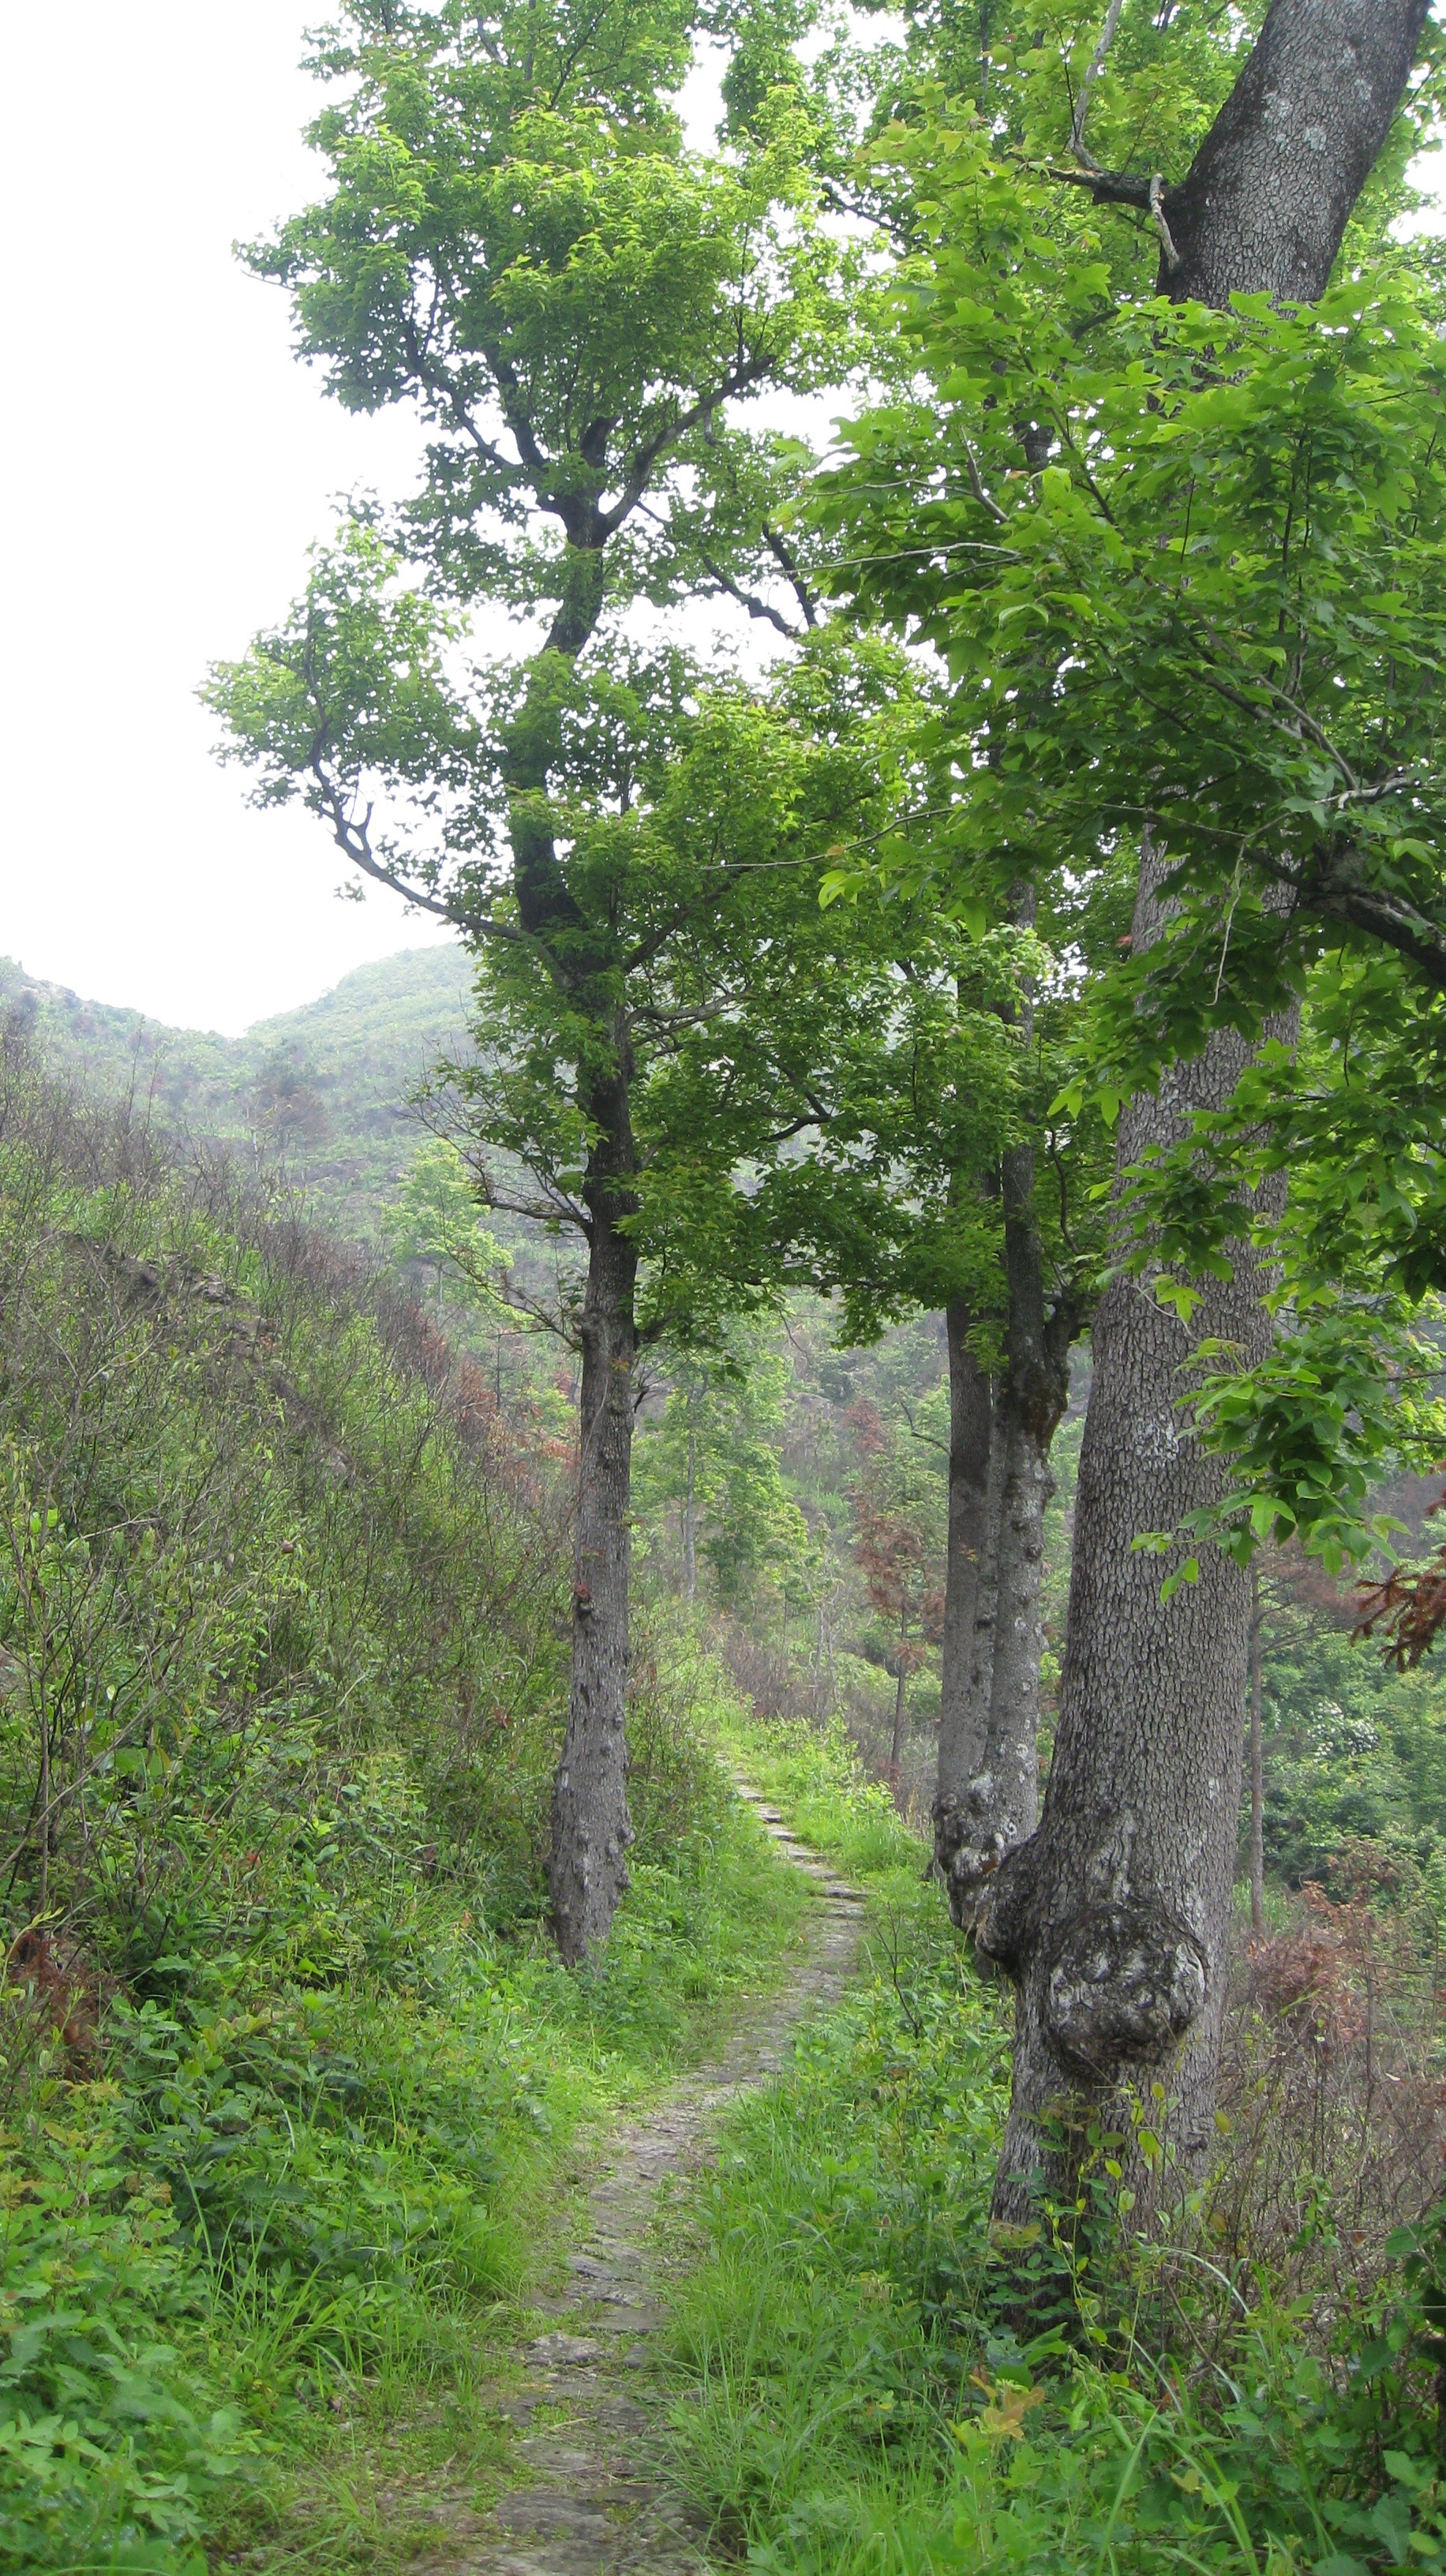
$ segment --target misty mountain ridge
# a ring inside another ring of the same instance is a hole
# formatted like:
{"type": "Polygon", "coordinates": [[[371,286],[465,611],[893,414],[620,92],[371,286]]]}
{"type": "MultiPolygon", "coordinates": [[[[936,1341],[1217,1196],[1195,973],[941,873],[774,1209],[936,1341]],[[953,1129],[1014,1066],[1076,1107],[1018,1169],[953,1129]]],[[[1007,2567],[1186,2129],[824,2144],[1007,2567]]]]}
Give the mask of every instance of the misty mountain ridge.
{"type": "Polygon", "coordinates": [[[460,946],[408,950],[355,969],[314,1001],[258,1022],[237,1038],[164,1024],[126,1006],[95,1002],[0,958],[0,1020],[30,1036],[58,1069],[73,1073],[99,1093],[151,1099],[166,1123],[277,1155],[296,1172],[331,1223],[355,1239],[374,1239],[377,1207],[417,1131],[407,1100],[430,1065],[466,1042],[470,963],[460,946]]]}

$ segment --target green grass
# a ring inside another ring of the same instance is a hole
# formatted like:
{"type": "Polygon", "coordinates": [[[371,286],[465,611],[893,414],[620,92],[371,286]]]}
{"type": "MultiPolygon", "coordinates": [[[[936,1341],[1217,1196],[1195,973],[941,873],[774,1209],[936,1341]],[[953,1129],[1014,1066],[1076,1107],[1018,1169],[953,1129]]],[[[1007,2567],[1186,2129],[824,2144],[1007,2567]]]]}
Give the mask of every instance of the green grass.
{"type": "Polygon", "coordinates": [[[1007,2099],[1009,2019],[1005,1996],[973,1978],[935,1888],[921,1883],[918,1847],[885,1813],[838,1739],[753,1722],[730,1729],[729,1756],[872,1893],[869,1969],[841,2003],[805,2033],[787,2073],[728,2117],[716,2168],[690,2189],[674,2218],[692,2253],[673,2300],[674,2472],[713,2525],[719,2550],[773,2576],[976,2576],[1005,2568],[1074,2576],[1234,2575],[1357,2576],[1397,2566],[1446,2567],[1430,2380],[1417,2346],[1420,2315],[1399,2297],[1371,2316],[1343,2315],[1325,2367],[1301,2343],[1300,2322],[1260,2281],[1231,2329],[1190,2310],[1189,2264],[1170,2276],[1138,2246],[1076,2281],[1046,2241],[1024,2254],[991,2238],[988,2201],[1007,2099]],[[1019,2261],[1055,2299],[1055,2322],[1021,2321],[1019,2261]]]}
{"type": "MultiPolygon", "coordinates": [[[[10,1857],[0,1943],[17,1976],[0,1982],[0,2571],[189,2567],[238,2513],[283,2566],[321,2530],[339,2566],[333,2473],[347,2423],[432,2421],[495,2366],[526,2299],[537,2245],[555,2243],[566,2161],[593,2128],[705,2053],[741,1997],[783,1973],[809,1892],[731,1801],[707,1731],[728,1713],[717,1675],[678,1622],[643,1607],[628,1711],[635,1884],[602,1961],[578,1977],[558,1966],[543,1928],[549,1785],[566,1710],[567,1535],[557,1460],[494,1415],[472,1371],[448,1372],[414,1315],[368,1306],[322,1244],[281,1225],[222,1173],[181,1171],[114,1115],[80,1111],[15,1050],[0,1059],[0,1416],[0,1819],[10,1857]]],[[[341,2484],[366,2499],[355,2461],[341,2484]]]]}
{"type": "Polygon", "coordinates": [[[801,1837],[877,1898],[911,1902],[927,1870],[929,1850],[905,1825],[886,1786],[868,1778],[841,1720],[821,1729],[800,1720],[758,1720],[725,1705],[719,1712],[713,1736],[736,1771],[775,1803],[801,1837]]]}
{"type": "MultiPolygon", "coordinates": [[[[420,2245],[404,2282],[346,2285],[339,2305],[321,2283],[233,2282],[213,2306],[213,2335],[221,2362],[246,2374],[245,2417],[264,2427],[265,2463],[221,2525],[226,2542],[256,2568],[381,2569],[409,2563],[444,2466],[446,2494],[480,2510],[507,2471],[508,2435],[489,2404],[508,2388],[517,2340],[533,2329],[527,2304],[566,2233],[569,2197],[615,2114],[640,2108],[682,2069],[712,2052],[735,2013],[784,1978],[812,1900],[807,1884],[781,1862],[753,1821],[724,1799],[672,1868],[642,1865],[599,1969],[571,1977],[537,1941],[520,1957],[474,1964],[478,2097],[495,2084],[495,2051],[485,2044],[488,2005],[505,2007],[508,2048],[524,2111],[491,2139],[492,2172],[480,2210],[489,2263],[447,2238],[429,2259],[420,2245]]],[[[435,2193],[448,2181],[446,2161],[433,2147],[424,2186],[435,2193]]]]}
{"type": "Polygon", "coordinates": [[[591,2139],[713,2048],[733,2014],[786,1975],[812,1895],[715,1776],[671,1862],[643,1861],[600,1967],[569,1976],[535,1930],[511,1942],[489,1937],[439,1899],[413,1934],[407,1987],[371,1975],[322,1989],[280,1982],[179,2015],[121,2006],[108,2078],[85,2085],[42,2076],[10,2144],[11,2172],[0,2206],[0,2326],[11,2329],[8,2366],[0,2366],[0,2569],[191,2569],[206,2538],[264,2568],[404,2566],[440,2459],[484,2501],[508,2447],[483,2393],[505,2383],[539,2270],[566,2230],[566,2196],[591,2139]]]}

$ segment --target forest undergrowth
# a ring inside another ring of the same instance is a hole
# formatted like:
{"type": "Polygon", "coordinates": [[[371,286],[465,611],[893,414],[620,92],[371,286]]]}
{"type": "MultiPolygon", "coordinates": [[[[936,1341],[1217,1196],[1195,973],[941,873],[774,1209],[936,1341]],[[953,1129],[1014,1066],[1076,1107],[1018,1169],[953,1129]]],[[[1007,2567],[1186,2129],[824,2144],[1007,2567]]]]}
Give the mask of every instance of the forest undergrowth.
{"type": "Polygon", "coordinates": [[[632,1698],[633,1885],[601,1969],[566,1974],[542,1926],[547,1791],[565,1704],[567,1520],[556,1461],[418,1315],[333,1244],[272,1213],[224,1162],[166,1151],[141,1118],[80,1106],[14,1044],[0,1058],[0,1791],[7,1969],[0,1998],[0,2569],[194,2576],[211,2565],[376,2566],[368,2498],[380,2468],[501,2447],[466,2399],[524,2299],[539,2224],[583,2132],[708,2050],[734,1999],[780,1975],[807,1895],[736,1809],[708,1740],[727,1693],[684,1632],[642,1624],[632,1698]]]}
{"type": "Polygon", "coordinates": [[[674,2472],[712,2524],[716,2554],[791,2576],[902,2576],[1000,2566],[1357,2572],[1446,2564],[1437,2380],[1446,2310],[1439,1934],[1432,1882],[1346,1836],[1325,1885],[1275,1895],[1265,1938],[1241,1937],[1226,2040],[1220,2163],[1205,2191],[1160,2176],[1164,2220],[1146,2227],[1123,2195],[1116,2138],[1092,2138],[1083,2203],[1002,2238],[988,2216],[1009,2068],[1004,1993],[978,1979],[924,1870],[927,1855],[838,1722],[758,1718],[666,1594],[643,1598],[631,1694],[633,1885],[599,1970],[565,1973],[543,1928],[547,1790],[565,1703],[568,1463],[420,1313],[214,1158],[163,1147],[142,1117],[80,1106],[14,1045],[0,1062],[0,1791],[7,1973],[0,2011],[0,2570],[198,2576],[209,2566],[377,2570],[406,2561],[406,2493],[463,2469],[477,2492],[507,2451],[489,2402],[527,2309],[536,2246],[565,2202],[589,2136],[711,2050],[733,2007],[785,1973],[808,1895],[729,1797],[728,1765],[745,1771],[870,1897],[869,1969],[772,2086],[730,2113],[717,2165],[675,2200],[674,2472]]]}
{"type": "MultiPolygon", "coordinates": [[[[1007,2102],[1010,2017],[1002,1990],[975,1977],[911,1835],[840,1733],[763,1720],[730,1730],[732,1752],[805,1834],[871,1892],[870,1968],[847,2000],[803,2037],[790,2070],[731,2114],[717,2164],[686,2203],[691,2259],[674,2306],[675,2466],[728,2553],[776,2576],[927,2576],[1003,2567],[1068,2572],[1210,2569],[1338,2576],[1446,2562],[1437,2375],[1445,2310],[1439,2211],[1443,2092],[1428,2035],[1437,2020],[1432,1938],[1422,1925],[1323,1900],[1252,1947],[1244,1924],[1229,2021],[1218,2168],[1207,2189],[1162,2188],[1162,2215],[1146,2227],[1121,2191],[1117,2138],[1094,2137],[1082,2201],[1022,2232],[990,2227],[990,2191],[1007,2102]]],[[[1145,2140],[1158,2105],[1136,2113],[1145,2140]]]]}

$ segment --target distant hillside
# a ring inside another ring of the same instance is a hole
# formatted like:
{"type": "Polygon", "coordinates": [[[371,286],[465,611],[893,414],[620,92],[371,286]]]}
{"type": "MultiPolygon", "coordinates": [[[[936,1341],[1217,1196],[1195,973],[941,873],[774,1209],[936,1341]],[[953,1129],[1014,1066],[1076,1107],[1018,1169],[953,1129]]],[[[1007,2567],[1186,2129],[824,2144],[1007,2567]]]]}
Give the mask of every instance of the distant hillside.
{"type": "Polygon", "coordinates": [[[427,948],[358,968],[316,1002],[256,1024],[239,1039],[166,1026],[130,1009],[88,1001],[59,986],[30,977],[10,960],[0,960],[0,1014],[18,1019],[57,1064],[78,1071],[97,1092],[153,1099],[166,1121],[208,1136],[264,1144],[295,1170],[331,1221],[357,1240],[374,1238],[376,1206],[413,1134],[406,1099],[429,1065],[464,1039],[469,967],[461,948],[427,948]]]}

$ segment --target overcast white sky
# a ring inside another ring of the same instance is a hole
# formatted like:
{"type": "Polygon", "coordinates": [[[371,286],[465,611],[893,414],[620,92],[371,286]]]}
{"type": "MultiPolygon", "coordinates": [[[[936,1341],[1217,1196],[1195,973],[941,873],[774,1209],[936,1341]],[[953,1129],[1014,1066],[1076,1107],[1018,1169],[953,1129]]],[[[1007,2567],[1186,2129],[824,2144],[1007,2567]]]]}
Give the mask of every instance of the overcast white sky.
{"type": "Polygon", "coordinates": [[[319,94],[297,69],[305,23],[325,13],[319,0],[72,0],[63,13],[13,11],[6,24],[9,116],[0,203],[13,280],[0,456],[8,523],[8,614],[0,647],[0,952],[92,998],[131,1004],[169,1022],[231,1031],[318,994],[356,964],[443,935],[378,892],[361,907],[335,899],[343,864],[309,816],[248,809],[241,775],[212,761],[211,723],[192,694],[212,657],[234,653],[296,593],[308,543],[328,526],[332,495],[360,486],[394,495],[410,487],[420,440],[409,413],[351,419],[291,357],[285,297],[239,270],[230,250],[303,202],[315,180],[299,134],[319,94]]]}
{"type": "Polygon", "coordinates": [[[0,696],[0,952],[93,998],[132,1004],[171,1022],[230,1030],[314,996],[354,965],[436,935],[380,895],[361,908],[334,899],[343,865],[309,817],[249,811],[240,773],[216,767],[194,690],[210,658],[237,651],[298,589],[306,544],[328,525],[330,495],[357,485],[397,493],[410,485],[418,434],[402,415],[351,420],[291,358],[284,296],[240,272],[229,248],[302,202],[312,185],[299,134],[318,92],[296,69],[304,24],[325,14],[314,0],[72,0],[64,12],[13,11],[6,22],[6,76],[11,105],[0,191],[12,282],[0,456],[10,537],[0,696]]]}
{"type": "MultiPolygon", "coordinates": [[[[393,497],[412,487],[421,440],[410,412],[348,417],[292,357],[285,295],[238,268],[231,243],[261,235],[314,192],[320,171],[299,138],[324,93],[297,69],[305,27],[326,17],[323,0],[71,0],[63,13],[13,12],[6,24],[8,119],[0,207],[13,284],[0,464],[9,528],[7,615],[0,653],[0,948],[34,974],[172,1022],[231,1031],[313,997],[358,963],[447,935],[377,891],[362,906],[335,899],[345,868],[316,821],[299,811],[259,814],[245,804],[245,775],[212,759],[213,724],[193,696],[211,658],[237,653],[300,589],[307,544],[330,526],[332,496],[361,487],[393,497]]],[[[690,82],[705,126],[714,81],[690,82]]]]}

